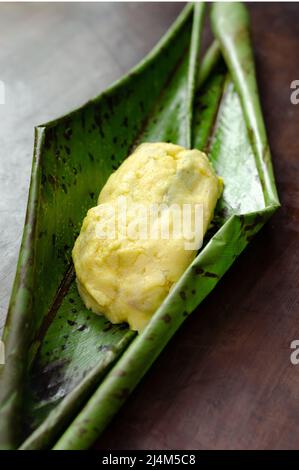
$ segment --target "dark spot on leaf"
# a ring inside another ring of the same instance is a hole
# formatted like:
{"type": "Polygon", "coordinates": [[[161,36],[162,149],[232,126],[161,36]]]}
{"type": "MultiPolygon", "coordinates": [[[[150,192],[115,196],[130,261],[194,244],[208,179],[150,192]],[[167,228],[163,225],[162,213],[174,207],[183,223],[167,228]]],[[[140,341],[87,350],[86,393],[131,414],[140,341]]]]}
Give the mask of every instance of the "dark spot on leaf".
{"type": "Polygon", "coordinates": [[[129,388],[123,388],[118,391],[114,393],[114,397],[120,400],[124,400],[128,397],[130,392],[129,388]]]}
{"type": "Polygon", "coordinates": [[[71,320],[67,320],[67,323],[71,326],[75,326],[77,323],[75,321],[71,320]]]}
{"type": "Polygon", "coordinates": [[[89,368],[85,370],[82,375],[83,379],[86,375],[87,377],[87,374],[90,372],[91,368],[89,368]]]}
{"type": "Polygon", "coordinates": [[[59,389],[63,380],[65,367],[70,361],[66,359],[54,359],[52,362],[43,367],[42,367],[38,359],[35,362],[32,371],[32,377],[31,382],[33,387],[33,391],[40,400],[46,400],[50,399],[55,396],[59,389]]]}
{"type": "Polygon", "coordinates": [[[80,332],[85,330],[87,327],[85,324],[82,324],[81,326],[77,328],[77,331],[81,331],[80,332]]]}
{"type": "Polygon", "coordinates": [[[194,273],[197,275],[202,275],[204,272],[204,270],[199,266],[193,266],[194,273]]]}
{"type": "Polygon", "coordinates": [[[70,140],[71,136],[72,136],[72,132],[73,132],[71,128],[67,128],[64,132],[64,137],[66,140],[70,140]]]}
{"type": "Polygon", "coordinates": [[[56,180],[54,176],[50,174],[48,176],[48,180],[51,185],[54,186],[56,185],[56,180]]]}
{"type": "Polygon", "coordinates": [[[71,151],[69,147],[68,146],[64,146],[65,150],[68,156],[69,154],[70,156],[71,151]]]}
{"type": "Polygon", "coordinates": [[[46,133],[45,140],[45,144],[44,144],[46,149],[49,150],[51,147],[53,141],[55,137],[54,130],[53,128],[48,128],[46,133]]]}
{"type": "Polygon", "coordinates": [[[164,314],[162,318],[163,321],[168,324],[171,322],[171,316],[168,314],[164,314]]]}
{"type": "Polygon", "coordinates": [[[185,301],[186,299],[186,292],[184,291],[180,291],[180,293],[179,293],[181,298],[183,298],[181,299],[185,301]]]}
{"type": "Polygon", "coordinates": [[[210,278],[217,278],[219,277],[216,273],[210,272],[204,272],[204,276],[210,278]]]}
{"type": "Polygon", "coordinates": [[[151,334],[147,335],[145,339],[149,341],[151,341],[155,340],[156,336],[154,334],[151,334]]]}
{"type": "Polygon", "coordinates": [[[206,110],[209,106],[209,103],[204,103],[206,102],[199,101],[197,104],[197,108],[198,112],[202,112],[206,110]]]}
{"type": "Polygon", "coordinates": [[[263,222],[263,216],[260,214],[256,214],[252,223],[244,224],[244,218],[243,220],[243,224],[242,228],[243,228],[245,232],[247,232],[255,229],[257,225],[258,225],[263,222]]]}
{"type": "Polygon", "coordinates": [[[100,352],[106,352],[113,351],[114,347],[113,349],[113,346],[109,345],[101,345],[97,347],[97,351],[100,352]]]}
{"type": "Polygon", "coordinates": [[[269,146],[265,146],[263,150],[263,152],[262,157],[265,163],[268,164],[270,160],[270,151],[269,146]]]}
{"type": "Polygon", "coordinates": [[[38,237],[39,239],[46,234],[46,230],[43,230],[39,232],[38,237]]]}
{"type": "Polygon", "coordinates": [[[102,126],[102,120],[100,114],[97,114],[97,112],[94,116],[95,123],[97,127],[99,130],[101,137],[104,138],[105,136],[102,126]]]}
{"type": "Polygon", "coordinates": [[[106,332],[112,329],[113,325],[109,322],[105,328],[103,328],[103,331],[106,332]]]}
{"type": "Polygon", "coordinates": [[[117,377],[123,377],[127,375],[127,372],[126,371],[121,369],[118,369],[114,371],[113,375],[115,375],[117,377]]]}

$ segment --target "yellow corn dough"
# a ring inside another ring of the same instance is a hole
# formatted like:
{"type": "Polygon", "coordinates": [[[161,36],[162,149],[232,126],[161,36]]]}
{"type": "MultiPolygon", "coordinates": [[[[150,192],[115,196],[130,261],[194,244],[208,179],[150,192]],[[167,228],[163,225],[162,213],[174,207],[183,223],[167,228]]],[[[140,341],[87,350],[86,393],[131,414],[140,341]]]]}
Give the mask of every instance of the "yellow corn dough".
{"type": "MultiPolygon", "coordinates": [[[[147,206],[163,204],[167,206],[189,204],[193,210],[196,204],[202,204],[203,210],[202,231],[205,233],[212,219],[216,203],[222,192],[222,181],[215,173],[206,155],[198,150],[188,150],[180,146],[168,143],[144,143],[135,150],[110,177],[100,193],[97,206],[89,210],[84,220],[80,234],[75,243],[73,254],[79,292],[86,306],[98,314],[103,314],[113,323],[127,322],[133,330],[141,331],[195,256],[197,249],[186,249],[186,240],[182,235],[176,238],[163,239],[161,234],[151,237],[138,236],[138,229],[144,222],[144,215],[136,211],[136,204],[142,204],[147,206]],[[132,230],[124,235],[124,228],[120,223],[115,227],[115,219],[111,214],[111,208],[117,212],[119,201],[126,199],[127,229],[130,224],[132,230]],[[114,236],[103,237],[101,233],[108,235],[114,226],[114,236]]],[[[153,216],[153,223],[157,228],[169,214],[166,208],[153,216]]]]}

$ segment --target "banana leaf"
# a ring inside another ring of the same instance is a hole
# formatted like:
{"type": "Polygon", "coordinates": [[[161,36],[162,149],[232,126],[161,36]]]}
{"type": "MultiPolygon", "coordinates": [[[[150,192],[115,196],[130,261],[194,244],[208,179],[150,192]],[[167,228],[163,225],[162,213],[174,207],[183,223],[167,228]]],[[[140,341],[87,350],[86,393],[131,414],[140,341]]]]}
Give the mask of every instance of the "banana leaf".
{"type": "Polygon", "coordinates": [[[257,92],[253,60],[248,30],[248,14],[242,4],[214,4],[212,8],[212,28],[218,42],[213,44],[200,65],[198,60],[204,8],[203,4],[187,6],[165,36],[144,61],[108,90],[76,111],[37,128],[27,215],[15,281],[3,338],[6,346],[6,365],[1,371],[0,404],[0,447],[30,449],[84,449],[92,444],[138,383],[180,325],[211,290],[258,230],[279,206],[271,163],[271,159],[257,92]],[[207,235],[202,249],[157,311],[144,331],[137,335],[125,325],[113,325],[104,318],[93,314],[86,309],[77,292],[71,258],[71,250],[87,209],[95,204],[97,195],[109,176],[140,141],[166,141],[206,150],[216,170],[224,179],[225,189],[217,209],[213,226],[207,235]]]}

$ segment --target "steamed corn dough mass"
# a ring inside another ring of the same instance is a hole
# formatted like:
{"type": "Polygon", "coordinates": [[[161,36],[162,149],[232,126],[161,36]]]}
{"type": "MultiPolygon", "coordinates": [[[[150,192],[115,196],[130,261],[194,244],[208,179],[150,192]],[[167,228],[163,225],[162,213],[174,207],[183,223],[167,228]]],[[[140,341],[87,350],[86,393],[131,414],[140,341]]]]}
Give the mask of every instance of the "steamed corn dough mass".
{"type": "MultiPolygon", "coordinates": [[[[177,237],[162,238],[161,233],[154,237],[134,236],[134,232],[126,233],[121,223],[116,226],[110,208],[117,210],[117,204],[126,197],[126,224],[142,224],[144,216],[136,210],[136,203],[149,206],[163,204],[167,206],[189,204],[192,212],[196,204],[201,204],[203,209],[202,228],[204,235],[212,219],[216,203],[222,192],[222,180],[217,177],[206,155],[198,150],[188,150],[180,146],[168,143],[144,143],[137,148],[108,179],[99,196],[97,206],[90,209],[85,217],[80,234],[76,241],[73,251],[73,258],[76,272],[78,288],[85,305],[97,314],[103,314],[113,323],[127,322],[133,330],[141,331],[179,278],[196,255],[196,249],[186,249],[186,240],[183,236],[177,237]],[[114,230],[113,236],[101,236],[114,230]]],[[[154,225],[162,224],[167,210],[162,210],[152,219],[154,225]]]]}

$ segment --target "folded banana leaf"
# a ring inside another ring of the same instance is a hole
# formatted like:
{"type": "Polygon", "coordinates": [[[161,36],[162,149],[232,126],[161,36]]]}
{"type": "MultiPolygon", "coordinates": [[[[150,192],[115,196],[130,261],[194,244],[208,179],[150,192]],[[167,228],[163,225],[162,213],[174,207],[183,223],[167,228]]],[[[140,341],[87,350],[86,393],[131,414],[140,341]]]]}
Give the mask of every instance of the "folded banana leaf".
{"type": "Polygon", "coordinates": [[[213,4],[211,17],[213,33],[217,39],[200,63],[198,59],[204,9],[203,3],[186,7],[165,36],[144,61],[108,90],[79,109],[57,120],[38,127],[36,133],[32,173],[26,221],[15,281],[3,338],[6,348],[6,365],[1,369],[0,396],[0,447],[30,449],[85,449],[92,444],[144,375],[179,326],[212,289],[258,230],[279,206],[272,169],[270,153],[257,92],[253,59],[248,30],[248,14],[243,4],[213,4]],[[113,325],[103,317],[94,315],[85,308],[77,292],[71,258],[71,250],[87,209],[95,204],[97,195],[109,176],[136,145],[143,141],[167,141],[207,151],[217,173],[224,178],[225,189],[216,211],[213,226],[205,238],[204,246],[157,311],[144,331],[138,335],[128,329],[127,325],[113,325]]]}

